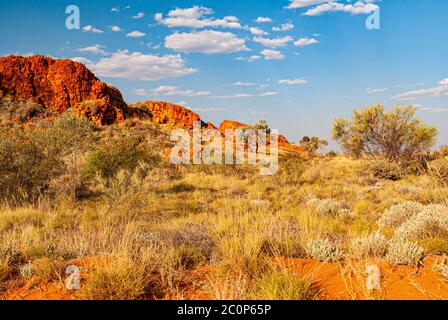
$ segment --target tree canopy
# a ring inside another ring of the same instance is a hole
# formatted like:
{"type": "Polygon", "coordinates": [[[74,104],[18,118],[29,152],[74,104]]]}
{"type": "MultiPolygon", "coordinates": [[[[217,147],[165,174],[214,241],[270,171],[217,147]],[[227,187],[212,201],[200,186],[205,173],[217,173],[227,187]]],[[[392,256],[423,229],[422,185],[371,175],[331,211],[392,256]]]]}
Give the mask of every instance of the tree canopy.
{"type": "Polygon", "coordinates": [[[436,128],[427,124],[421,120],[415,118],[416,108],[409,106],[398,106],[389,111],[385,111],[384,106],[380,105],[375,105],[362,110],[355,110],[351,119],[344,119],[340,118],[335,120],[332,131],[332,136],[341,146],[345,151],[356,156],[360,156],[364,154],[373,155],[381,155],[385,157],[390,161],[402,161],[411,159],[420,154],[429,150],[434,144],[438,132],[436,128]]]}

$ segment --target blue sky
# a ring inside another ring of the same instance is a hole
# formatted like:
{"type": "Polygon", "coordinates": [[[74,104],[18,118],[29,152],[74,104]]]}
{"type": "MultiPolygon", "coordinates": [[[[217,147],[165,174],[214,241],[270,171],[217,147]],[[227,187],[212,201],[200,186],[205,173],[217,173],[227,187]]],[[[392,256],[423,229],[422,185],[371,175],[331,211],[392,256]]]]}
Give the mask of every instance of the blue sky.
{"type": "Polygon", "coordinates": [[[181,103],[199,113],[204,120],[219,124],[224,118],[250,123],[264,119],[294,141],[305,135],[316,135],[329,139],[333,118],[350,116],[353,109],[379,103],[389,106],[411,103],[419,108],[418,116],[440,129],[439,144],[448,144],[448,38],[448,0],[329,1],[325,0],[197,0],[73,1],[46,1],[0,1],[0,55],[17,54],[44,54],[59,58],[69,58],[86,63],[99,78],[120,88],[128,103],[153,99],[181,103]],[[81,30],[66,30],[66,7],[73,3],[80,8],[81,30]],[[368,30],[364,23],[374,8],[380,10],[381,26],[379,30],[368,30]]]}

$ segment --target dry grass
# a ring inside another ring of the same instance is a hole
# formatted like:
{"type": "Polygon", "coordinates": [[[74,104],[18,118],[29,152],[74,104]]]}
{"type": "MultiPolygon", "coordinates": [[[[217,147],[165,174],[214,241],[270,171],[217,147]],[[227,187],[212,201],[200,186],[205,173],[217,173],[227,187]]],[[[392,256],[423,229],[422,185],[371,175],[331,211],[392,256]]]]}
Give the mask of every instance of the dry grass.
{"type": "MultiPolygon", "coordinates": [[[[386,258],[393,263],[416,263],[423,253],[420,246],[429,254],[447,254],[445,226],[440,207],[448,198],[448,190],[430,174],[403,176],[400,181],[382,180],[369,174],[367,161],[344,158],[296,159],[286,162],[277,177],[260,177],[253,168],[172,167],[162,162],[151,164],[143,162],[139,153],[138,159],[105,178],[90,173],[79,182],[86,190],[81,197],[44,194],[40,201],[21,205],[4,204],[0,209],[0,288],[9,288],[22,271],[39,282],[63,282],[65,267],[73,261],[91,258],[97,259],[93,268],[82,270],[81,290],[75,293],[76,297],[87,299],[159,299],[167,296],[184,297],[191,286],[210,293],[212,298],[227,299],[315,299],[320,296],[309,280],[273,266],[272,258],[303,258],[311,256],[319,260],[346,263],[371,257],[386,258]],[[423,233],[412,233],[412,240],[420,241],[419,245],[389,243],[412,215],[407,211],[410,201],[432,210],[418,220],[426,228],[423,233]],[[193,283],[189,272],[206,268],[207,272],[206,283],[193,283]],[[299,172],[290,172],[300,163],[299,172]],[[434,228],[433,220],[440,224],[434,228]]],[[[141,141],[162,139],[163,134],[147,123],[139,123],[131,128],[116,127],[98,131],[96,135],[102,140],[129,132],[140,135],[141,141]]],[[[82,172],[83,160],[75,163],[76,172],[82,172]]],[[[118,150],[113,156],[120,158],[118,150]]]]}

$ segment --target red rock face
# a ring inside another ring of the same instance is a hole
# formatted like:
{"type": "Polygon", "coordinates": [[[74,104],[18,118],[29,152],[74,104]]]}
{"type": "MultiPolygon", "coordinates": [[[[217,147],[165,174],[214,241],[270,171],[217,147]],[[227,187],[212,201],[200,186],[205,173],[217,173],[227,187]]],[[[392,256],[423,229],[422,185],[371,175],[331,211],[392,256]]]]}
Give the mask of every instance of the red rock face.
{"type": "Polygon", "coordinates": [[[144,105],[151,111],[152,115],[152,121],[157,124],[166,125],[174,128],[178,128],[193,129],[194,122],[200,122],[203,128],[214,128],[213,124],[203,122],[199,116],[199,115],[190,110],[179,105],[174,104],[166,102],[156,101],[147,101],[142,103],[138,103],[131,105],[132,109],[139,105],[144,105]]]}
{"type": "Polygon", "coordinates": [[[70,60],[59,60],[41,56],[24,57],[18,56],[0,57],[0,97],[8,95],[21,99],[27,99],[37,102],[44,108],[51,111],[62,113],[71,108],[99,124],[110,124],[123,121],[126,115],[127,107],[119,90],[111,87],[97,79],[84,65],[70,60]]]}

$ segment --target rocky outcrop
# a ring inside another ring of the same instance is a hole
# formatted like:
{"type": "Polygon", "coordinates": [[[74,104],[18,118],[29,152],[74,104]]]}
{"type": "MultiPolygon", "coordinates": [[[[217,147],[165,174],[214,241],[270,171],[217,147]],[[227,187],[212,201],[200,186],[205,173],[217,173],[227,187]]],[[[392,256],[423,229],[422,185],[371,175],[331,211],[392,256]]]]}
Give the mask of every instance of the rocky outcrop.
{"type": "Polygon", "coordinates": [[[141,102],[131,105],[130,106],[132,111],[137,109],[142,110],[144,106],[150,111],[152,120],[155,124],[166,125],[173,128],[193,129],[194,123],[200,121],[202,128],[215,128],[211,123],[206,123],[202,121],[199,115],[190,110],[179,105],[166,102],[158,101],[147,101],[142,103],[141,102]]]}
{"type": "Polygon", "coordinates": [[[37,102],[44,110],[60,113],[72,109],[87,117],[98,124],[110,124],[123,121],[126,117],[127,107],[119,90],[100,81],[82,64],[69,60],[62,60],[41,56],[24,57],[20,56],[9,56],[0,58],[0,97],[9,96],[18,99],[25,99],[37,102]]]}

